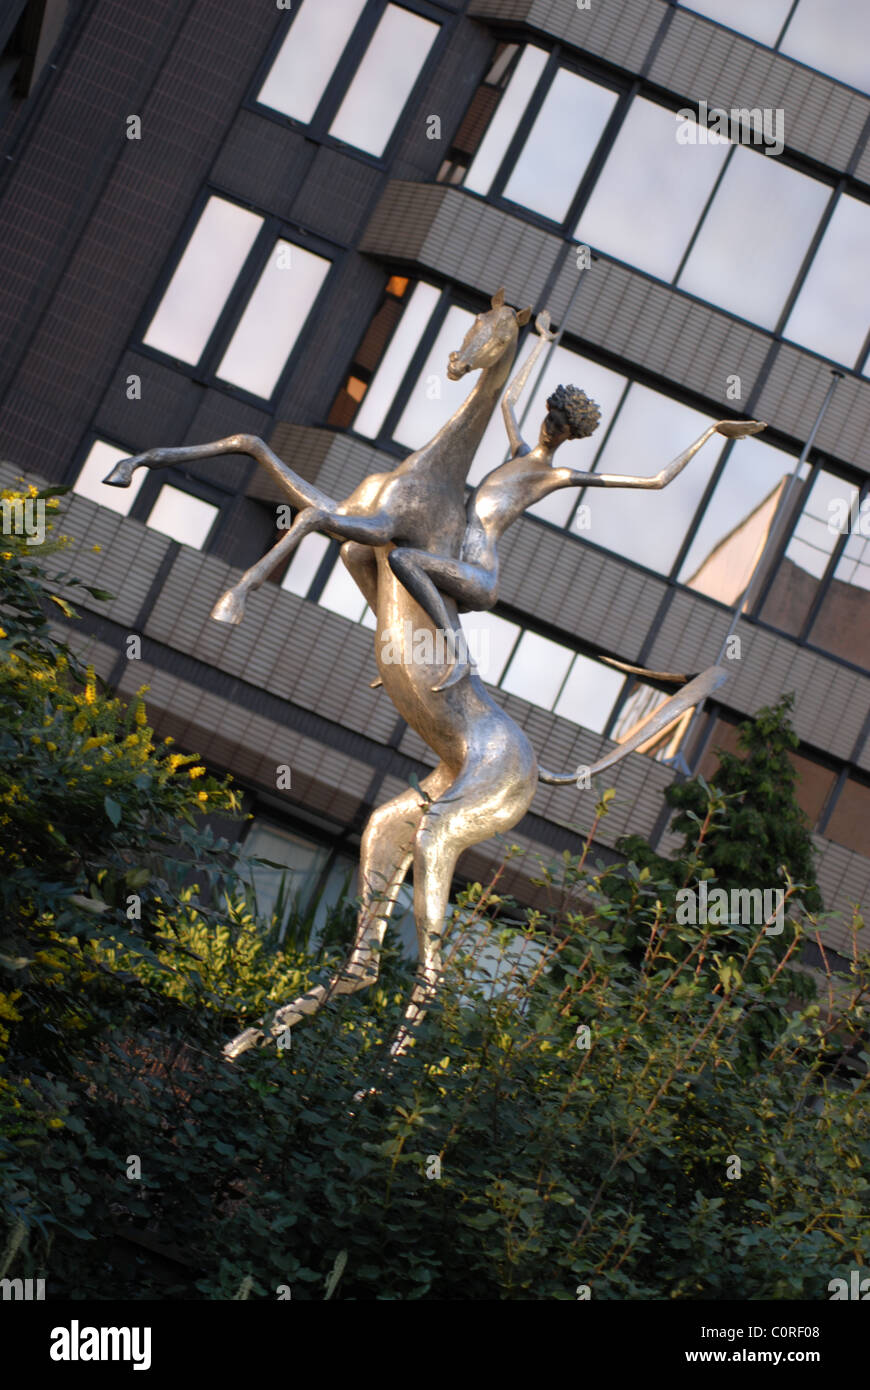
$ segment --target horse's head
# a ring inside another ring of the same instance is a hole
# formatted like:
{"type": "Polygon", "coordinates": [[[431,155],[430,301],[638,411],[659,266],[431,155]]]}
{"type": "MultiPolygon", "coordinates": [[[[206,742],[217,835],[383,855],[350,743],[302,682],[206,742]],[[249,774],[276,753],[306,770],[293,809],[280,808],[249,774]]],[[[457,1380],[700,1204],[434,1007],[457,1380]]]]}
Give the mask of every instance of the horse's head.
{"type": "Polygon", "coordinates": [[[519,328],[529,321],[532,309],[527,308],[518,312],[505,304],[505,291],[502,287],[492,298],[490,310],[478,315],[466,334],[460,349],[450,354],[447,375],[451,381],[458,381],[470,371],[494,366],[508,350],[512,351],[516,344],[519,328]]]}

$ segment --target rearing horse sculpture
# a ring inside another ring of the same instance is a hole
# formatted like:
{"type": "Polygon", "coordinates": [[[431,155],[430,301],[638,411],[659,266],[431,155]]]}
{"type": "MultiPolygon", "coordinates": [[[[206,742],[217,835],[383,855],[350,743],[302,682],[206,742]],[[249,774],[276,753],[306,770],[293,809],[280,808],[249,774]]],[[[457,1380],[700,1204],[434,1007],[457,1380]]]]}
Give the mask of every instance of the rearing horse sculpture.
{"type": "MultiPolygon", "coordinates": [[[[445,644],[436,642],[436,625],[401,584],[388,563],[389,544],[373,548],[349,540],[342,547],[342,558],[377,616],[376,647],[382,686],[403,718],[439,756],[438,766],[421,781],[422,794],[412,787],[373,812],[363,832],[360,860],[361,905],[354,944],[343,970],[331,980],[277,1011],[272,1028],[276,1034],[318,1010],[330,995],[351,993],[376,981],[378,953],[403,880],[414,864],[414,908],[420,951],[420,972],[392,1052],[400,1055],[435,988],[441,968],[441,940],[456,861],[463,850],[512,827],[524,816],[536,789],[538,763],[523,730],[496,704],[476,674],[444,691],[433,690],[449,673],[452,661],[437,659],[445,644]],[[433,661],[383,662],[380,655],[402,643],[409,619],[415,633],[428,629],[433,661]]],[[[458,351],[451,354],[447,374],[454,381],[479,368],[482,374],[471,393],[431,442],[409,456],[392,473],[368,477],[357,492],[370,498],[377,490],[401,505],[401,540],[414,547],[458,556],[465,529],[465,478],[514,360],[519,328],[529,321],[531,310],[513,311],[498,291],[489,310],[477,316],[458,351]]],[[[245,435],[235,435],[210,444],[153,450],[119,462],[104,481],[115,486],[128,486],[136,467],[158,468],[226,453],[248,453],[266,467],[296,507],[336,506],[332,499],[288,469],[261,440],[245,435]]],[[[259,1029],[248,1029],[224,1049],[231,1058],[263,1040],[259,1029]]],[[[455,602],[446,600],[457,641],[462,633],[455,602]]],[[[238,622],[238,608],[231,602],[214,616],[238,622]]]]}
{"type": "MultiPolygon", "coordinates": [[[[350,993],[377,980],[379,950],[402,883],[412,864],[421,968],[391,1054],[402,1053],[433,994],[441,971],[441,939],[455,865],[462,851],[517,824],[531,804],[538,779],[554,783],[574,781],[574,775],[540,772],[524,731],[497,705],[470,666],[458,679],[453,654],[463,641],[456,600],[472,606],[482,571],[467,561],[457,566],[469,525],[464,492],[465,476],[511,369],[519,329],[531,315],[506,307],[501,289],[469,330],[459,351],[450,354],[448,374],[453,381],[478,368],[482,374],[471,393],[433,440],[389,473],[371,475],[341,504],[297,476],[259,439],[239,434],[210,444],[155,450],[118,463],[105,482],[127,487],[137,466],[161,467],[230,452],[249,453],[268,469],[301,512],[290,531],[214,606],[213,617],[236,624],[242,618],[245,593],[259,584],[306,530],[316,529],[343,540],[342,557],[377,618],[376,652],[382,685],[403,718],[431,747],[440,760],[418,789],[409,788],[373,813],[363,833],[361,851],[361,905],[354,944],[342,972],[276,1011],[271,1031],[277,1034],[319,1009],[330,995],[350,993]],[[429,561],[444,583],[437,593],[412,580],[429,561]],[[405,634],[414,632],[413,655],[406,651],[405,634]]],[[[718,422],[654,478],[584,473],[552,467],[552,451],[570,432],[553,397],[537,449],[531,451],[518,436],[512,405],[550,334],[548,314],[538,318],[539,341],[505,399],[505,417],[516,461],[491,473],[474,495],[484,511],[494,539],[536,497],[563,486],[665,487],[715,432],[739,438],[765,427],[757,422],[718,422]]],[[[715,666],[643,720],[630,738],[586,772],[593,774],[642,744],[725,679],[715,666]]],[[[263,1039],[262,1031],[251,1027],[225,1047],[232,1059],[263,1039]]],[[[596,417],[598,409],[577,391],[575,397],[596,417]]],[[[587,419],[576,426],[580,434],[591,433],[587,419]]],[[[488,596],[496,598],[494,569],[488,596]]]]}

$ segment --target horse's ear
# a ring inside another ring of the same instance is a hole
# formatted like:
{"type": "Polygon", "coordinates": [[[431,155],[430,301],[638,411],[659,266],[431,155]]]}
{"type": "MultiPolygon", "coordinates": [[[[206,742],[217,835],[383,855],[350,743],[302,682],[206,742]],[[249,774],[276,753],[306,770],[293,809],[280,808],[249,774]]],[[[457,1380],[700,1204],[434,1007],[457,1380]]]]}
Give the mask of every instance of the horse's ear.
{"type": "Polygon", "coordinates": [[[503,306],[505,301],[505,288],[501,287],[491,299],[491,308],[499,308],[503,306]]]}
{"type": "Polygon", "coordinates": [[[532,311],[530,307],[517,312],[517,324],[521,327],[528,323],[530,319],[532,311]]]}

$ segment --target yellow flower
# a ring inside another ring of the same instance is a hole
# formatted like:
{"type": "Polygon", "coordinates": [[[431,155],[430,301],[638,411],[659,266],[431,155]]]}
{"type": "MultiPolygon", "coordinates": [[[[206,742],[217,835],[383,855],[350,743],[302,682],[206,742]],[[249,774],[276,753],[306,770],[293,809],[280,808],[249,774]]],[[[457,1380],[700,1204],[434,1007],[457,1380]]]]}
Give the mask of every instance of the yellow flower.
{"type": "Polygon", "coordinates": [[[196,766],[189,769],[189,773],[188,774],[191,780],[195,779],[205,774],[206,770],[204,766],[196,766]]]}
{"type": "Polygon", "coordinates": [[[93,666],[89,665],[86,669],[87,680],[84,695],[85,702],[89,705],[95,704],[96,698],[96,685],[95,674],[93,666]]]}
{"type": "Polygon", "coordinates": [[[201,802],[207,801],[208,797],[208,793],[205,791],[201,791],[197,793],[197,799],[201,802]]]}
{"type": "Polygon", "coordinates": [[[58,1118],[53,1118],[48,1122],[49,1128],[56,1129],[64,1127],[64,1123],[62,1119],[58,1118]]]}
{"type": "Polygon", "coordinates": [[[144,703],[140,697],[135,705],[135,721],[137,726],[141,727],[145,726],[147,719],[144,703]]]}
{"type": "Polygon", "coordinates": [[[100,553],[102,548],[99,544],[94,544],[91,550],[95,553],[100,553]]]}
{"type": "Polygon", "coordinates": [[[5,630],[1,628],[0,629],[0,639],[6,638],[7,634],[5,630]]]}

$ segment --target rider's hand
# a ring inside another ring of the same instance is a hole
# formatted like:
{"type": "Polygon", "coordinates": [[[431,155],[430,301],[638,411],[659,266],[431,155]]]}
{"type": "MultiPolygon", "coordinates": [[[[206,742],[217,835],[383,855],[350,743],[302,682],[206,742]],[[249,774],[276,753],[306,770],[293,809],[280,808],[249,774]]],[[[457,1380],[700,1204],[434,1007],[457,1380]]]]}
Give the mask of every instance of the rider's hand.
{"type": "Polygon", "coordinates": [[[550,341],[554,341],[558,335],[549,329],[551,321],[549,311],[545,309],[540,312],[536,317],[535,326],[540,337],[550,341]]]}
{"type": "Polygon", "coordinates": [[[766,422],[749,420],[745,421],[719,421],[715,427],[716,431],[728,438],[741,438],[756,434],[764,430],[767,426],[766,422]]]}

